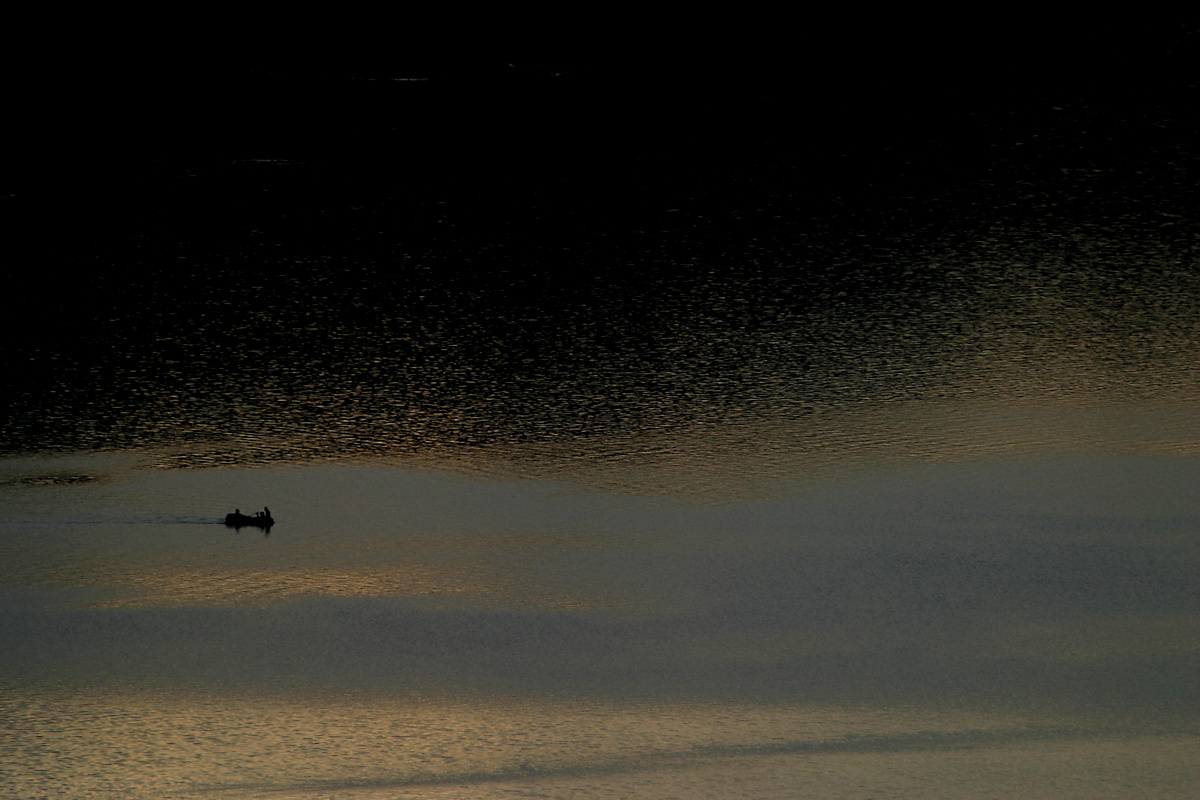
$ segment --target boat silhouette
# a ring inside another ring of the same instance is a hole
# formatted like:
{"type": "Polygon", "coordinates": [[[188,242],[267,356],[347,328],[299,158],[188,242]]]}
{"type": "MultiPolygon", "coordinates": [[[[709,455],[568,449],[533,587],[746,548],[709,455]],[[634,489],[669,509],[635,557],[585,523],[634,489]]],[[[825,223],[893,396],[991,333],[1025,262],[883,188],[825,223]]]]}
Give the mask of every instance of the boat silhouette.
{"type": "Polygon", "coordinates": [[[274,524],[274,520],[269,511],[269,509],[264,507],[264,510],[253,515],[246,515],[241,513],[239,508],[234,512],[227,514],[225,518],[225,525],[229,527],[239,528],[244,527],[255,527],[268,529],[274,524]]]}

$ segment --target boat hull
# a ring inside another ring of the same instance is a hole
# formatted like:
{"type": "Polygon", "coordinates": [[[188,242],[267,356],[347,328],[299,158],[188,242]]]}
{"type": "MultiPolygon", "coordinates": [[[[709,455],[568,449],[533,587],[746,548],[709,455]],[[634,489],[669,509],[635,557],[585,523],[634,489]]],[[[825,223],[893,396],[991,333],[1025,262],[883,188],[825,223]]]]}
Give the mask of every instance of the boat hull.
{"type": "Polygon", "coordinates": [[[273,518],[268,516],[250,516],[234,513],[226,514],[225,521],[225,525],[229,527],[239,528],[244,527],[270,528],[274,523],[273,518]]]}

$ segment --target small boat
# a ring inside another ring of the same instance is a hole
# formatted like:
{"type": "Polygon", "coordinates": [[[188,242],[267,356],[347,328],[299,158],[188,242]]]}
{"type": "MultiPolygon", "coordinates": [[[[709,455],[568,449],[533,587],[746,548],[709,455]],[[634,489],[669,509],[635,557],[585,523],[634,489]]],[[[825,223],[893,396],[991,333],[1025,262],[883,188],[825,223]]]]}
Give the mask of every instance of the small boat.
{"type": "Polygon", "coordinates": [[[240,510],[227,514],[225,518],[225,525],[231,527],[237,528],[246,527],[255,527],[268,529],[274,524],[274,520],[267,509],[254,515],[241,514],[240,510]]]}

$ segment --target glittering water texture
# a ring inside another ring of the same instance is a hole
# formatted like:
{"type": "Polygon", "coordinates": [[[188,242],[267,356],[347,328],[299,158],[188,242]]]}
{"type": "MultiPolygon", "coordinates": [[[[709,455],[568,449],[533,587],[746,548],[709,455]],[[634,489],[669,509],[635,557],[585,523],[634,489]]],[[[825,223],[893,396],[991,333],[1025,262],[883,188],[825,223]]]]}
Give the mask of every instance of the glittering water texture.
{"type": "Polygon", "coordinates": [[[1037,187],[1060,198],[1053,208],[1008,210],[1010,189],[983,186],[923,200],[941,211],[934,231],[918,207],[893,220],[869,209],[856,219],[812,219],[798,197],[773,196],[770,218],[741,221],[762,198],[682,196],[629,217],[578,219],[563,210],[509,209],[487,225],[465,199],[430,202],[446,225],[461,214],[451,241],[422,233],[433,224],[396,196],[366,196],[376,231],[369,246],[351,221],[324,222],[325,196],[266,204],[252,196],[258,181],[289,194],[330,190],[326,179],[243,175],[236,165],[208,177],[236,195],[223,235],[191,247],[158,240],[128,254],[131,264],[97,269],[84,307],[67,307],[60,335],[16,345],[24,379],[7,399],[3,420],[8,450],[178,445],[162,464],[192,466],[379,456],[521,462],[525,471],[609,462],[689,465],[692,472],[753,454],[755,475],[795,458],[945,456],[1073,446],[1081,438],[1177,451],[1193,447],[1200,360],[1200,288],[1191,233],[1149,199],[1172,176],[1136,177],[1118,210],[1100,205],[1088,177],[1061,176],[1037,187]],[[571,245],[549,253],[534,245],[545,224],[571,245]],[[242,249],[259,236],[270,238],[270,257],[242,249]],[[999,206],[998,216],[980,220],[980,205],[999,206]],[[297,228],[297,204],[316,229],[297,228]]]}
{"type": "Polygon", "coordinates": [[[1197,754],[1195,738],[1148,732],[1118,744],[1103,730],[1073,730],[1019,718],[973,718],[967,715],[697,703],[617,706],[603,703],[478,701],[469,703],[443,698],[412,702],[370,697],[245,699],[224,696],[103,693],[68,697],[38,694],[6,698],[3,710],[10,723],[0,742],[0,766],[22,765],[8,775],[4,797],[25,797],[71,793],[127,797],[307,798],[328,796],[366,798],[667,796],[676,792],[698,797],[788,796],[836,797],[851,792],[886,791],[900,797],[953,797],[985,787],[1036,796],[1116,797],[1133,790],[1146,797],[1182,797],[1197,787],[1195,769],[1183,766],[1197,754]]]}

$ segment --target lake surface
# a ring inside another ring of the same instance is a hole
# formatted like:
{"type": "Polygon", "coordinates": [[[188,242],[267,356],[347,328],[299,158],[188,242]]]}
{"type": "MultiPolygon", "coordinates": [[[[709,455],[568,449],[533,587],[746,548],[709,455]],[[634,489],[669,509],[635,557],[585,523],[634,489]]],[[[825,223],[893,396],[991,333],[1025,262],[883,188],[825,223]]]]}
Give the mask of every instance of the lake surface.
{"type": "Polygon", "coordinates": [[[1191,797],[1200,792],[1197,659],[1200,643],[1200,272],[1196,264],[1195,125],[1176,83],[1152,91],[995,85],[980,99],[889,101],[907,123],[888,135],[862,132],[873,113],[828,95],[807,107],[839,122],[798,134],[780,108],[792,83],[691,85],[659,72],[654,87],[618,93],[594,69],[568,75],[515,67],[520,77],[384,82],[377,73],[240,77],[228,101],[248,115],[230,158],[201,149],[199,133],[168,155],[109,166],[85,156],[58,168],[71,193],[16,182],[5,206],[7,231],[26,247],[26,275],[0,349],[7,375],[0,415],[0,796],[239,798],[662,797],[1191,797]],[[299,97],[343,121],[297,134],[271,114],[299,97]],[[270,506],[277,523],[269,530],[225,528],[224,514],[270,506]],[[513,125],[481,143],[464,123],[509,109],[513,125]],[[737,131],[689,122],[715,109],[750,115],[737,131]]]}

